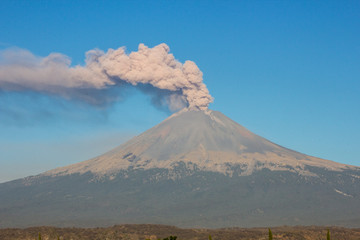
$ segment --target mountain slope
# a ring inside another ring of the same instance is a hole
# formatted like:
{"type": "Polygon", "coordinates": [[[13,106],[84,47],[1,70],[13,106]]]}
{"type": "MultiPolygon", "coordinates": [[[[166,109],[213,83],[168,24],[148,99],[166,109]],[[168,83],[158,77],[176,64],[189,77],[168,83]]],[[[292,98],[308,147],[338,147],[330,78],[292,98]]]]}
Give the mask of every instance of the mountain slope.
{"type": "Polygon", "coordinates": [[[185,110],[170,117],[158,125],[109,152],[99,157],[83,162],[54,170],[46,173],[50,175],[92,172],[100,175],[109,174],[131,167],[135,169],[166,168],[171,168],[172,164],[179,162],[195,165],[201,170],[226,173],[231,173],[229,166],[239,166],[243,171],[242,175],[251,174],[254,169],[260,169],[256,165],[260,164],[272,170],[286,170],[293,169],[302,174],[312,174],[304,169],[305,165],[323,167],[334,170],[348,169],[349,166],[309,156],[284,148],[250,132],[245,128],[218,112],[214,111],[189,111],[185,110]]]}
{"type": "Polygon", "coordinates": [[[79,163],[49,171],[39,175],[0,184],[0,227],[21,227],[35,225],[76,226],[105,226],[124,223],[151,223],[170,224],[185,227],[220,227],[239,226],[243,227],[289,225],[337,225],[355,227],[360,226],[360,168],[313,157],[284,148],[252,133],[219,112],[211,111],[183,111],[173,115],[161,123],[126,143],[101,156],[79,163]]]}

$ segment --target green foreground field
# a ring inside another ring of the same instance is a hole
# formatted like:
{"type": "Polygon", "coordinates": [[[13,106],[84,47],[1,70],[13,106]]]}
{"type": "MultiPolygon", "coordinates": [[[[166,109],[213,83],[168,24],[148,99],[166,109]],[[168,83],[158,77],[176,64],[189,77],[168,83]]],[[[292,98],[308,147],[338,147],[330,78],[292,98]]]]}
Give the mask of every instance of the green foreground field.
{"type": "MultiPolygon", "coordinates": [[[[172,226],[143,224],[127,224],[125,225],[120,225],[104,228],[61,228],[42,226],[44,227],[34,227],[22,229],[9,228],[5,229],[0,229],[0,239],[5,240],[38,240],[40,234],[42,240],[135,240],[142,240],[149,239],[153,240],[162,239],[172,236],[177,236],[177,240],[208,240],[210,235],[213,240],[232,240],[236,239],[247,240],[255,240],[269,239],[269,228],[233,228],[211,229],[183,229],[172,226]]],[[[360,228],[355,228],[328,227],[308,226],[309,227],[298,226],[294,227],[284,226],[282,227],[275,227],[271,228],[273,239],[300,240],[326,240],[328,229],[330,232],[332,240],[360,240],[360,228]]]]}

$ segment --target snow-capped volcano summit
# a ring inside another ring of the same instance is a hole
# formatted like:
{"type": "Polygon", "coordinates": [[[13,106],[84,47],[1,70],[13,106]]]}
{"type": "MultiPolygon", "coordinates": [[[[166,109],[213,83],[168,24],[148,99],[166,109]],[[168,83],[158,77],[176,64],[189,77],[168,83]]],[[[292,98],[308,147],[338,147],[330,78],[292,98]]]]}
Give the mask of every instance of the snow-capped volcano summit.
{"type": "Polygon", "coordinates": [[[322,167],[333,170],[340,170],[349,168],[349,166],[305,155],[285,148],[271,142],[251,132],[242,126],[228,118],[220,112],[208,110],[189,110],[185,109],[171,116],[159,124],[124,144],[103,155],[87,161],[49,171],[47,175],[61,175],[77,173],[82,174],[89,171],[98,175],[110,175],[129,168],[133,169],[172,168],[180,161],[191,167],[195,166],[200,170],[232,174],[234,166],[241,170],[240,175],[249,175],[255,170],[266,168],[273,170],[289,170],[304,175],[311,175],[306,166],[322,167]]]}
{"type": "Polygon", "coordinates": [[[86,161],[52,170],[39,175],[0,184],[0,227],[21,227],[35,225],[78,226],[103,226],[124,223],[154,223],[169,224],[187,227],[222,227],[239,226],[244,227],[286,225],[338,225],[360,227],[360,168],[317,158],[284,148],[255,134],[218,112],[207,110],[185,110],[171,116],[156,126],[107,153],[86,161]]]}

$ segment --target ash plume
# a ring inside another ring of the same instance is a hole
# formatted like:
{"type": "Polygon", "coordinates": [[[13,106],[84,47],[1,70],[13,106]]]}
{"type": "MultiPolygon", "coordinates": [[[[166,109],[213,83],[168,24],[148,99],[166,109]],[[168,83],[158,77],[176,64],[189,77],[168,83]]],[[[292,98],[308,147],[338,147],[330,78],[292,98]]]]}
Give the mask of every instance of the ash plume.
{"type": "Polygon", "coordinates": [[[153,103],[166,105],[172,112],[185,107],[206,110],[213,99],[203,81],[202,73],[194,62],[187,61],[183,64],[176,60],[167,45],[163,43],[152,48],[139,44],[138,51],[127,54],[124,46],[117,49],[110,49],[106,52],[96,49],[86,52],[85,65],[71,66],[71,60],[68,56],[58,53],[52,53],[45,57],[39,57],[24,49],[8,49],[0,52],[0,90],[7,91],[31,91],[60,96],[69,99],[78,99],[91,104],[106,104],[119,100],[110,89],[124,88],[131,85],[150,95],[153,103]],[[151,86],[144,90],[144,86],[151,86]]]}

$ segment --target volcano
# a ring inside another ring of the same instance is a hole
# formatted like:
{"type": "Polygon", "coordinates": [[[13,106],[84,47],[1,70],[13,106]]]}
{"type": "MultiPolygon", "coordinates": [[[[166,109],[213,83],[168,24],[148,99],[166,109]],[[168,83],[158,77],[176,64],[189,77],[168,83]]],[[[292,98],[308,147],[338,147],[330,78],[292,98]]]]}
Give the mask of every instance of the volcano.
{"type": "Polygon", "coordinates": [[[68,166],[55,169],[38,175],[0,184],[0,227],[24,227],[37,225],[76,226],[88,227],[97,226],[106,226],[123,223],[146,223],[169,224],[184,227],[230,227],[235,226],[246,227],[288,225],[335,225],[353,227],[360,227],[360,168],[310,156],[282,147],[255,134],[218,112],[209,110],[191,110],[185,109],[171,116],[156,126],[107,153],[92,159],[68,166]]]}

